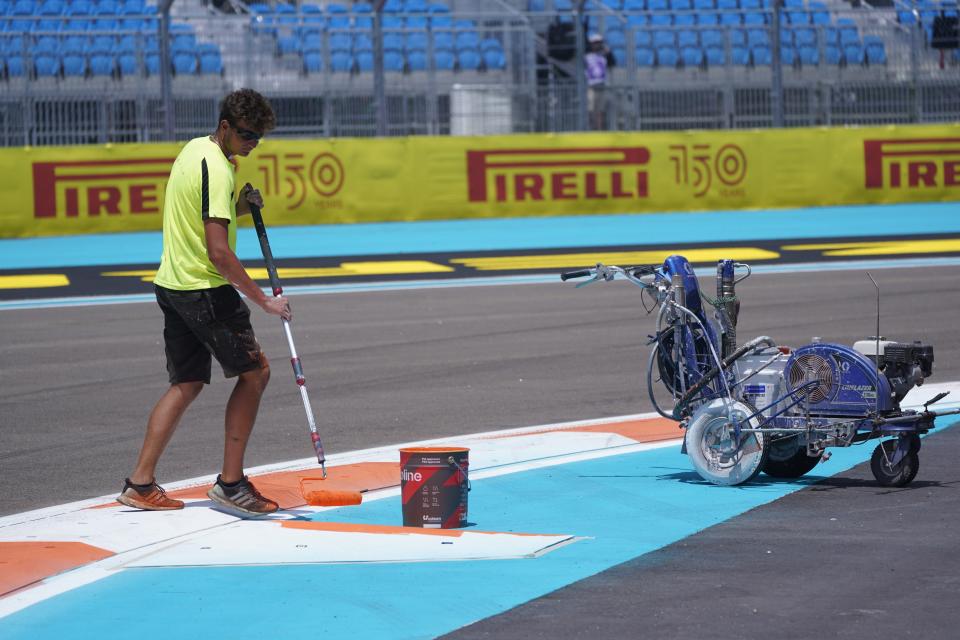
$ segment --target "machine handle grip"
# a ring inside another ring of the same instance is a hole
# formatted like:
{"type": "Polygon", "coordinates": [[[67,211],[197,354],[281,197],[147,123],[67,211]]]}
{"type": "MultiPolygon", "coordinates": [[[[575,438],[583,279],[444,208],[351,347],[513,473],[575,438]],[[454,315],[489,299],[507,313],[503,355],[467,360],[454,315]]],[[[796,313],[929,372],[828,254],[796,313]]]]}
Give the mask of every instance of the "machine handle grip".
{"type": "Polygon", "coordinates": [[[592,269],[582,269],[584,270],[579,270],[561,273],[561,280],[564,281],[574,278],[578,278],[592,275],[592,269]]]}

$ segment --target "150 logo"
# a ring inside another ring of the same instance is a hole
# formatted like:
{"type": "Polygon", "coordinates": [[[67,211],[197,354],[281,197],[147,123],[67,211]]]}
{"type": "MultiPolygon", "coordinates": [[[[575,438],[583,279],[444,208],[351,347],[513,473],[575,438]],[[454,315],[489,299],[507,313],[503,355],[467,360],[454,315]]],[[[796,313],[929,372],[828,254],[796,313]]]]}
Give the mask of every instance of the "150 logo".
{"type": "Polygon", "coordinates": [[[734,144],[725,144],[714,151],[711,144],[694,144],[692,145],[670,145],[670,160],[674,167],[674,182],[679,185],[688,185],[692,188],[694,197],[700,198],[707,194],[716,183],[716,192],[725,197],[741,197],[746,194],[740,185],[746,176],[747,168],[747,158],[742,148],[734,144]]]}
{"type": "Polygon", "coordinates": [[[292,210],[301,206],[311,190],[322,198],[319,207],[324,208],[339,208],[343,203],[337,199],[333,199],[343,186],[345,177],[344,167],[338,157],[331,153],[323,152],[308,159],[304,153],[262,154],[257,156],[258,169],[263,176],[264,191],[266,195],[283,197],[287,203],[287,210],[292,210]]]}

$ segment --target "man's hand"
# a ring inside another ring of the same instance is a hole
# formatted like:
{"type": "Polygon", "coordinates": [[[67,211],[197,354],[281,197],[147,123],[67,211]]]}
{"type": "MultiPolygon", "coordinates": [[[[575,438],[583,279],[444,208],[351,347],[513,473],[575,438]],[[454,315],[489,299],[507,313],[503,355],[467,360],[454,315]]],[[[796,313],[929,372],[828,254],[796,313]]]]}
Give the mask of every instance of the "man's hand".
{"type": "Polygon", "coordinates": [[[275,297],[267,297],[262,306],[262,308],[266,313],[279,316],[288,321],[292,320],[292,312],[290,308],[288,299],[284,296],[275,297]]]}
{"type": "Polygon", "coordinates": [[[239,198],[236,204],[236,214],[238,217],[251,213],[250,206],[251,202],[259,208],[264,208],[262,196],[258,189],[255,189],[250,183],[246,183],[242,188],[240,192],[239,198]]]}

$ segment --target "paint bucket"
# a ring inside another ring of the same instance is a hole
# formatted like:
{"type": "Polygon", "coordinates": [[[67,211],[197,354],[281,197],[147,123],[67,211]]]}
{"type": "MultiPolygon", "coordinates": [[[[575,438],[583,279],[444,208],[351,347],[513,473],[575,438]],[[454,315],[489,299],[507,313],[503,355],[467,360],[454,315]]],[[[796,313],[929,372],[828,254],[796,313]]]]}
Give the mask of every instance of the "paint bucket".
{"type": "Polygon", "coordinates": [[[400,449],[403,526],[430,528],[459,528],[467,525],[467,498],[470,487],[468,476],[468,449],[455,447],[418,447],[400,449]]]}

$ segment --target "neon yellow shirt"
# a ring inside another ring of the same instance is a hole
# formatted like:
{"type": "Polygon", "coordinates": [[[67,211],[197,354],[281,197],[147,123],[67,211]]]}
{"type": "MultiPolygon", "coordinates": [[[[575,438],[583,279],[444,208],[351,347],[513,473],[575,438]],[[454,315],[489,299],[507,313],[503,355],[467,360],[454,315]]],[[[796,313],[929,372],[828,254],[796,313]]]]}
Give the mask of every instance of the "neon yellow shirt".
{"type": "Polygon", "coordinates": [[[228,220],[228,239],[231,250],[236,251],[236,218],[233,197],[235,186],[234,169],[217,144],[205,135],[188,142],[176,158],[166,187],[163,214],[163,252],[155,283],[165,288],[176,290],[193,290],[214,288],[228,283],[209,260],[205,240],[204,221],[211,218],[228,220]]]}

